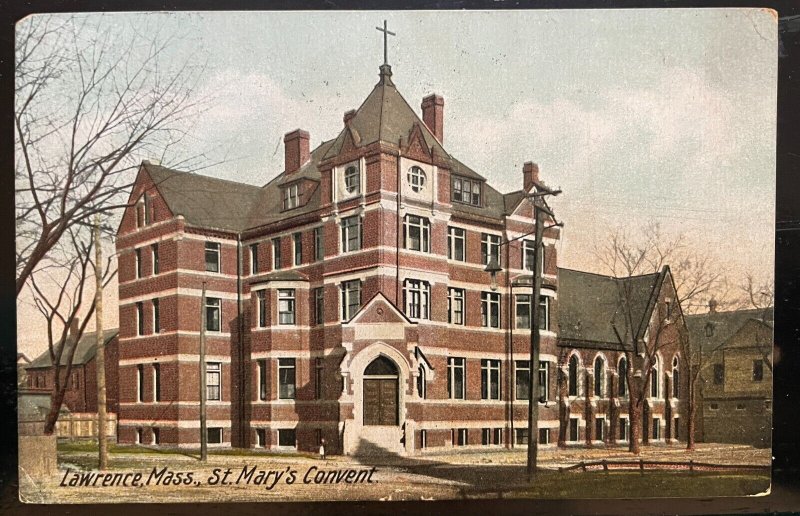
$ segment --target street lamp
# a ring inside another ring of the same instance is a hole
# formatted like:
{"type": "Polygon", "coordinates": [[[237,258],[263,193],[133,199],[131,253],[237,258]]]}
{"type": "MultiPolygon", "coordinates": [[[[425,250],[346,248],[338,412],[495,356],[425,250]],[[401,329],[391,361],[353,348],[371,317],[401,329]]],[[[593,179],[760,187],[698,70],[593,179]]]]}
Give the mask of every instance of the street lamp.
{"type": "Polygon", "coordinates": [[[489,261],[485,269],[484,268],[485,272],[489,272],[491,276],[491,280],[490,287],[492,291],[496,291],[498,287],[497,276],[498,272],[502,272],[502,268],[499,264],[497,257],[494,255],[490,255],[489,261]]]}

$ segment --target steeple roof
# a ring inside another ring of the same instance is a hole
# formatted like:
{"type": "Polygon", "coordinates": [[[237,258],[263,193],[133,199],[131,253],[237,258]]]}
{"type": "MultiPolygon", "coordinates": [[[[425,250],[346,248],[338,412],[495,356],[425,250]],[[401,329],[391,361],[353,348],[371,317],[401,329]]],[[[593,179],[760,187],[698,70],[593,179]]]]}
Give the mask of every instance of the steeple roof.
{"type": "Polygon", "coordinates": [[[450,157],[436,138],[399,92],[391,79],[392,74],[390,65],[382,65],[380,69],[379,80],[372,91],[358,109],[353,117],[339,134],[323,158],[327,159],[339,154],[349,131],[356,146],[364,146],[378,141],[397,145],[401,138],[407,142],[415,123],[419,125],[423,137],[428,147],[441,156],[449,159],[450,157]]]}

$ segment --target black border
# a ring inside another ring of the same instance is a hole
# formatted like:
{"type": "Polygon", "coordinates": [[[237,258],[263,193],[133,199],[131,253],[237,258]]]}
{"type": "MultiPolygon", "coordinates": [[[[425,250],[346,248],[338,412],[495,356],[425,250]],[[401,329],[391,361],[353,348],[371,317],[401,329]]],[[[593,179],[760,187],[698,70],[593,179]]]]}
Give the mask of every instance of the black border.
{"type": "MultiPolygon", "coordinates": [[[[29,505],[18,502],[16,421],[16,304],[14,282],[14,239],[13,126],[14,24],[29,14],[41,12],[207,10],[279,10],[300,9],[323,10],[372,9],[385,10],[432,9],[553,9],[565,7],[564,2],[519,0],[374,0],[369,2],[350,0],[278,0],[274,2],[235,0],[222,3],[217,0],[142,0],[135,2],[104,0],[0,0],[0,128],[4,137],[0,138],[0,183],[0,209],[6,224],[0,225],[0,236],[7,244],[0,256],[0,270],[7,272],[0,277],[0,420],[0,434],[5,436],[0,454],[0,512],[11,514],[96,514],[111,510],[115,514],[140,514],[155,511],[177,514],[215,513],[229,511],[246,514],[268,511],[272,514],[367,514],[391,512],[397,514],[438,513],[442,512],[481,513],[489,512],[539,514],[544,513],[573,514],[693,514],[779,512],[788,513],[800,510],[800,451],[795,444],[798,426],[795,410],[800,362],[797,343],[800,336],[800,201],[796,200],[800,188],[800,37],[784,39],[786,57],[779,58],[778,111],[776,270],[776,313],[775,340],[782,353],[774,373],[773,487],[771,495],[760,497],[691,499],[575,500],[460,500],[437,502],[392,502],[238,503],[87,505],[29,505]]],[[[778,0],[759,2],[740,0],[713,1],[575,0],[567,4],[571,8],[763,7],[776,10],[780,18],[800,15],[800,4],[791,0],[778,0]]]]}

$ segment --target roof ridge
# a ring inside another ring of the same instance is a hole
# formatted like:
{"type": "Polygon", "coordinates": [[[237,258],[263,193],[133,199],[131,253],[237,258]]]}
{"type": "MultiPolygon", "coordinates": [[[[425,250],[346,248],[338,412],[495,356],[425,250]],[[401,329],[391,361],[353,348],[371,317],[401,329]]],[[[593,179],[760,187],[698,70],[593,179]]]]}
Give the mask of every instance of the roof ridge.
{"type": "Polygon", "coordinates": [[[260,186],[238,181],[202,174],[194,172],[179,170],[164,166],[148,163],[144,164],[145,168],[150,167],[156,167],[174,174],[188,175],[204,179],[209,179],[227,183],[239,186],[251,187],[256,188],[261,188],[260,186]]]}

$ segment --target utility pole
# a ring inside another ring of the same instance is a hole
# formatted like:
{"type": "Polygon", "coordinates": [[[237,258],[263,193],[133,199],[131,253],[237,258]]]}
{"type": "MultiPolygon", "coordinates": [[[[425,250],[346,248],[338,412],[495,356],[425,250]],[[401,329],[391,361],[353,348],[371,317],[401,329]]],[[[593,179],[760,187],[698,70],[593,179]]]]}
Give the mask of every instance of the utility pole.
{"type": "Polygon", "coordinates": [[[99,470],[106,470],[108,459],[106,423],[107,419],[106,410],[106,391],[104,345],[105,345],[103,322],[103,276],[102,253],[100,235],[100,223],[99,216],[96,216],[93,230],[94,234],[95,256],[95,277],[96,281],[95,302],[96,330],[96,356],[97,378],[98,444],[99,452],[99,470]]]}
{"type": "Polygon", "coordinates": [[[206,282],[204,281],[202,285],[201,308],[200,350],[200,379],[199,383],[200,387],[200,425],[201,461],[207,462],[207,423],[206,404],[207,400],[206,383],[206,328],[207,324],[206,303],[206,282]]]}
{"type": "Polygon", "coordinates": [[[542,197],[546,195],[557,195],[561,191],[552,191],[539,185],[536,192],[530,195],[533,199],[535,227],[534,255],[532,277],[531,315],[530,364],[528,420],[527,476],[529,482],[535,479],[538,454],[538,421],[539,387],[540,325],[539,302],[542,281],[541,268],[543,247],[542,242],[544,227],[543,215],[547,215],[554,218],[553,214],[544,204],[542,197]]]}

